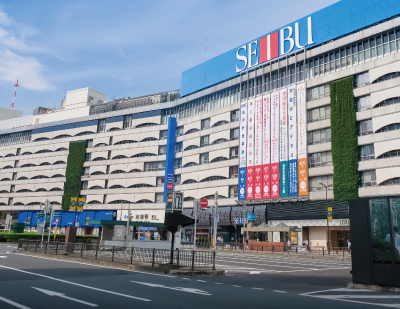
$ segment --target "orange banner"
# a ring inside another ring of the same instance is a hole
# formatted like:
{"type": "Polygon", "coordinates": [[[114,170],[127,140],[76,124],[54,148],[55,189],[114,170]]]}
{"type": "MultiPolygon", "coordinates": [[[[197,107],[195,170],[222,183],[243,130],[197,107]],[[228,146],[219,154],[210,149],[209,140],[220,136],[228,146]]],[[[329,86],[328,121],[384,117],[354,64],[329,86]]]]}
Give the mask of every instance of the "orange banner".
{"type": "Polygon", "coordinates": [[[303,159],[298,159],[298,167],[299,187],[299,195],[301,196],[308,195],[308,185],[307,166],[307,158],[301,158],[303,159]]]}

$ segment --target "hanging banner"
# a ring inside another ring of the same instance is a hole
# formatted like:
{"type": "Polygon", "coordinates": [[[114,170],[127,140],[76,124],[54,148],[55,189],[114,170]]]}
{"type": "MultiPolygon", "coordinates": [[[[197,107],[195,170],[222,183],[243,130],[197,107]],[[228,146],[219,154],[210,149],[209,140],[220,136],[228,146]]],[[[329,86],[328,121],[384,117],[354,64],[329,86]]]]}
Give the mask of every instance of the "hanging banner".
{"type": "Polygon", "coordinates": [[[298,179],[297,156],[297,113],[296,94],[296,90],[295,86],[288,88],[288,116],[289,136],[288,134],[289,142],[289,177],[289,196],[298,196],[298,179]]]}
{"type": "Polygon", "coordinates": [[[298,120],[298,170],[299,192],[300,196],[308,195],[308,186],[307,163],[307,133],[306,128],[307,124],[306,119],[306,97],[305,84],[298,84],[297,88],[298,120]]]}
{"type": "Polygon", "coordinates": [[[262,174],[263,170],[263,158],[262,154],[263,146],[263,128],[262,124],[263,112],[263,103],[262,96],[256,97],[256,104],[255,109],[256,113],[255,120],[255,158],[254,156],[255,164],[255,170],[254,189],[255,187],[254,198],[257,199],[262,199],[263,195],[262,189],[263,187],[263,179],[262,174]]]}
{"type": "Polygon", "coordinates": [[[287,117],[288,113],[287,108],[287,89],[281,89],[280,92],[280,119],[279,123],[280,135],[280,145],[279,149],[280,165],[280,197],[288,197],[288,124],[287,117]]]}
{"type": "Polygon", "coordinates": [[[271,94],[271,186],[272,190],[271,194],[271,198],[279,198],[279,92],[275,92],[271,94]]]}
{"type": "Polygon", "coordinates": [[[240,116],[240,135],[239,158],[239,194],[238,196],[239,200],[246,200],[246,155],[247,149],[246,151],[247,141],[247,101],[241,103],[240,116]]]}
{"type": "Polygon", "coordinates": [[[270,94],[263,95],[263,199],[271,198],[270,181],[270,166],[271,160],[270,147],[271,143],[270,139],[271,119],[271,101],[270,94]]]}
{"type": "Polygon", "coordinates": [[[255,148],[254,144],[255,138],[254,139],[255,129],[255,98],[248,100],[248,119],[247,126],[248,124],[247,133],[247,157],[246,178],[246,182],[247,192],[246,199],[254,199],[254,152],[255,148]]]}

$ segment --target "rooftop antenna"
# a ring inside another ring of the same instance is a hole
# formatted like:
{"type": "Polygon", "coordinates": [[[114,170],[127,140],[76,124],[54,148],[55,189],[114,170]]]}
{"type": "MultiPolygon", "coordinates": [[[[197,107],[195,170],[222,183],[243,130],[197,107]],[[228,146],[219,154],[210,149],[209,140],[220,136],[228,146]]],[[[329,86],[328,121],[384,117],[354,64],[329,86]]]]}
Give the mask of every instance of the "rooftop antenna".
{"type": "Polygon", "coordinates": [[[18,79],[17,77],[17,81],[15,85],[14,84],[15,88],[15,91],[13,99],[13,103],[8,107],[14,110],[15,106],[15,100],[17,89],[18,86],[19,88],[18,79]]]}
{"type": "Polygon", "coordinates": [[[205,51],[205,60],[206,62],[207,54],[207,32],[206,34],[206,38],[205,51]]]}

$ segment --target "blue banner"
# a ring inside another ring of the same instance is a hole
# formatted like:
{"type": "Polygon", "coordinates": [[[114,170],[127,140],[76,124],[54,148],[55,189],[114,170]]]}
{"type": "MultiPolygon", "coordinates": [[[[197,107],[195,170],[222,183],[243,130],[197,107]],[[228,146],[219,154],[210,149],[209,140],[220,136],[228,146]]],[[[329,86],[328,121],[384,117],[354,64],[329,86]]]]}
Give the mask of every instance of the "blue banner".
{"type": "Polygon", "coordinates": [[[246,200],[246,167],[242,167],[240,168],[239,169],[239,190],[238,194],[239,200],[246,200]]]}
{"type": "Polygon", "coordinates": [[[294,160],[289,160],[289,196],[298,196],[298,176],[297,159],[292,159],[294,160]]]}
{"type": "Polygon", "coordinates": [[[176,132],[176,118],[172,117],[168,117],[168,124],[167,145],[166,152],[165,173],[164,186],[163,199],[164,204],[167,199],[167,192],[172,192],[173,190],[174,163],[175,155],[176,132]]]}
{"type": "Polygon", "coordinates": [[[280,170],[279,168],[280,176],[280,197],[287,197],[289,196],[288,191],[288,161],[284,161],[280,162],[280,170]]]}

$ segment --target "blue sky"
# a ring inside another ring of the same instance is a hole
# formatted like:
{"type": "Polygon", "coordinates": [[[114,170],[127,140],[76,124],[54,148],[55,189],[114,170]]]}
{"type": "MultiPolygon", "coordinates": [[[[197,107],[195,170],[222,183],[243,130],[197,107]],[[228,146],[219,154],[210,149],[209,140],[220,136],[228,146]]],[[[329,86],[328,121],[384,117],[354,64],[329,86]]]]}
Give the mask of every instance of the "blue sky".
{"type": "Polygon", "coordinates": [[[132,97],[170,90],[179,89],[181,75],[183,71],[204,61],[205,53],[205,41],[207,36],[207,59],[214,57],[243,43],[336,2],[336,0],[266,1],[253,0],[249,1],[184,0],[180,1],[104,1],[100,0],[92,1],[4,1],[0,2],[0,107],[8,107],[12,102],[15,82],[18,76],[20,86],[17,91],[16,109],[24,111],[24,115],[30,115],[35,107],[39,106],[52,108],[60,107],[66,82],[67,91],[86,87],[90,87],[107,94],[107,100],[128,96],[132,97]]]}

